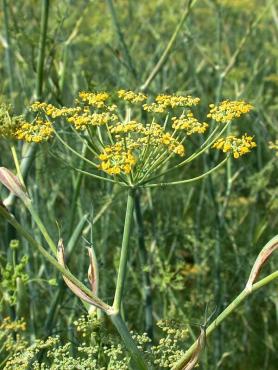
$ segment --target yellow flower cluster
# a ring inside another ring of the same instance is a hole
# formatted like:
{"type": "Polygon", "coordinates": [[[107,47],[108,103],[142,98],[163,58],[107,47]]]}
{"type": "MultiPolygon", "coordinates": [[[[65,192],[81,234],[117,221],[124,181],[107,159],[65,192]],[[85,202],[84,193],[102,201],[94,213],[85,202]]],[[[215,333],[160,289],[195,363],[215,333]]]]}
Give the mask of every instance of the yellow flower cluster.
{"type": "Polygon", "coordinates": [[[95,93],[84,92],[80,92],[79,94],[80,100],[96,108],[103,108],[105,107],[105,103],[108,99],[109,98],[109,94],[105,92],[95,93]]]}
{"type": "Polygon", "coordinates": [[[213,148],[215,148],[219,150],[222,150],[224,153],[231,152],[233,153],[234,158],[238,158],[243,155],[249,152],[252,148],[256,147],[256,143],[254,142],[252,137],[246,134],[239,138],[238,138],[234,136],[229,136],[225,138],[221,138],[216,141],[213,146],[213,148]]]}
{"type": "Polygon", "coordinates": [[[195,98],[191,96],[167,95],[158,95],[155,100],[158,104],[163,106],[166,108],[185,107],[189,107],[197,105],[200,101],[200,98],[195,98]]]}
{"type": "Polygon", "coordinates": [[[100,126],[105,125],[109,123],[118,119],[117,115],[113,114],[109,112],[95,113],[90,114],[89,110],[88,112],[84,111],[84,113],[80,114],[81,113],[74,114],[74,115],[67,118],[68,122],[74,125],[74,127],[78,130],[84,130],[89,126],[100,126]]]}
{"type": "Polygon", "coordinates": [[[185,153],[185,149],[183,145],[177,140],[169,133],[164,133],[166,134],[163,134],[160,140],[161,144],[166,145],[169,151],[182,157],[185,153]]]}
{"type": "Polygon", "coordinates": [[[144,127],[142,123],[138,123],[138,122],[134,120],[132,121],[122,123],[118,123],[114,126],[110,126],[110,129],[111,133],[120,134],[120,133],[137,132],[142,132],[144,129],[144,127]]]}
{"type": "Polygon", "coordinates": [[[127,174],[131,172],[133,166],[136,162],[135,158],[129,149],[127,150],[123,141],[121,141],[114,144],[115,145],[108,146],[103,149],[103,153],[98,156],[101,161],[99,168],[104,171],[111,175],[116,175],[122,172],[127,174]]]}
{"type": "Polygon", "coordinates": [[[79,107],[70,108],[66,107],[57,108],[51,104],[49,104],[42,102],[34,102],[31,106],[32,111],[37,112],[43,111],[45,114],[53,118],[56,118],[76,114],[81,111],[81,108],[79,107]]]}
{"type": "Polygon", "coordinates": [[[162,105],[155,103],[151,103],[149,104],[145,104],[143,105],[143,109],[148,112],[157,113],[164,113],[165,111],[165,107],[162,105]]]}
{"type": "Polygon", "coordinates": [[[43,121],[42,119],[38,119],[33,123],[24,122],[16,131],[15,134],[15,138],[19,140],[23,140],[27,142],[31,142],[40,143],[44,141],[46,141],[53,136],[54,131],[53,127],[51,123],[47,121],[43,121]]]}
{"type": "MultiPolygon", "coordinates": [[[[84,135],[80,136],[81,141],[85,137],[96,156],[98,162],[94,163],[100,169],[111,175],[129,175],[127,181],[141,181],[152,172],[156,171],[168,161],[173,155],[184,156],[185,152],[184,142],[186,137],[195,133],[202,134],[206,132],[208,124],[200,121],[193,115],[191,108],[199,103],[201,99],[189,96],[159,94],[153,101],[144,102],[148,99],[146,95],[128,90],[119,90],[116,95],[103,92],[81,92],[75,106],[70,108],[64,107],[58,108],[51,104],[37,102],[32,105],[32,110],[38,113],[36,120],[32,123],[23,122],[17,128],[15,138],[27,141],[41,142],[50,138],[54,131],[52,123],[41,118],[46,115],[54,120],[60,118],[72,125],[77,130],[88,130],[88,136],[84,135]],[[133,108],[127,103],[137,104],[148,112],[165,114],[161,121],[157,119],[144,123],[136,119],[136,115],[141,114],[141,109],[133,108]],[[177,108],[182,111],[175,117],[173,112],[177,108]],[[125,112],[121,111],[124,106],[129,108],[125,112]],[[96,136],[96,143],[92,140],[96,136]],[[95,130],[96,125],[99,129],[95,130]]],[[[244,135],[240,138],[231,136],[214,141],[222,127],[218,125],[207,143],[207,147],[211,146],[224,152],[232,152],[235,159],[249,151],[256,145],[251,136],[244,135]]],[[[228,122],[250,111],[253,106],[243,101],[231,101],[225,100],[217,106],[210,105],[209,117],[219,122],[228,122]]]]}
{"type": "Polygon", "coordinates": [[[144,125],[136,121],[130,121],[125,123],[119,123],[114,126],[109,127],[111,133],[115,135],[115,144],[105,147],[103,151],[99,156],[100,163],[99,168],[108,173],[114,175],[122,173],[129,174],[137,162],[143,150],[148,148],[150,155],[150,159],[157,148],[161,148],[166,147],[168,152],[183,156],[185,152],[184,146],[158,123],[154,123],[144,125]],[[126,134],[129,136],[122,136],[122,134],[126,134]]]}
{"type": "Polygon", "coordinates": [[[191,96],[168,95],[158,95],[155,100],[155,103],[145,104],[143,105],[143,109],[147,111],[147,112],[160,113],[164,113],[167,109],[171,108],[184,107],[190,107],[196,105],[200,102],[200,98],[195,98],[191,96]]]}
{"type": "Polygon", "coordinates": [[[173,135],[168,132],[164,131],[166,130],[159,124],[157,123],[153,123],[151,124],[147,124],[144,129],[143,132],[144,136],[143,137],[139,139],[140,144],[147,145],[151,145],[155,147],[162,145],[166,146],[169,151],[179,155],[183,156],[185,151],[184,146],[176,139],[175,139],[173,135]]]}
{"type": "MultiPolygon", "coordinates": [[[[116,115],[111,112],[116,108],[113,106],[107,106],[107,111],[102,112],[98,113],[91,113],[90,107],[88,106],[81,107],[79,106],[71,108],[65,107],[58,108],[50,104],[38,102],[32,103],[31,109],[36,112],[44,112],[48,116],[54,119],[61,117],[65,117],[69,123],[73,124],[77,130],[84,130],[88,126],[99,126],[107,124],[118,119],[117,115],[116,115]]],[[[89,94],[95,96],[96,101],[95,105],[100,105],[100,101],[104,93],[100,94],[89,94]],[[100,95],[100,97],[97,96],[100,95]]],[[[87,93],[81,93],[83,94],[90,95],[87,93]]],[[[88,98],[94,99],[90,97],[88,98]]]]}
{"type": "Polygon", "coordinates": [[[147,99],[147,96],[142,93],[138,93],[128,90],[130,91],[124,90],[123,89],[118,91],[118,96],[119,98],[134,104],[137,103],[141,103],[147,99]]]}
{"type": "Polygon", "coordinates": [[[247,113],[253,108],[253,106],[243,101],[232,101],[226,100],[222,102],[217,106],[213,105],[215,104],[210,104],[210,111],[207,117],[211,118],[218,122],[226,123],[234,119],[234,118],[238,118],[247,113]]]}
{"type": "Polygon", "coordinates": [[[174,117],[172,119],[172,127],[176,130],[185,130],[187,135],[190,135],[194,133],[198,133],[203,134],[206,130],[208,128],[208,124],[204,122],[202,123],[200,122],[194,117],[192,112],[188,112],[188,113],[184,115],[184,114],[179,117],[180,118],[174,117]]]}
{"type": "Polygon", "coordinates": [[[9,105],[0,102],[0,139],[1,137],[8,138],[12,138],[14,137],[14,133],[17,129],[19,127],[25,122],[24,118],[21,116],[17,116],[13,115],[12,109],[9,105]]]}
{"type": "Polygon", "coordinates": [[[26,329],[26,324],[23,320],[23,319],[15,321],[12,321],[10,317],[5,317],[2,321],[0,325],[0,330],[3,331],[25,331],[26,329]]]}

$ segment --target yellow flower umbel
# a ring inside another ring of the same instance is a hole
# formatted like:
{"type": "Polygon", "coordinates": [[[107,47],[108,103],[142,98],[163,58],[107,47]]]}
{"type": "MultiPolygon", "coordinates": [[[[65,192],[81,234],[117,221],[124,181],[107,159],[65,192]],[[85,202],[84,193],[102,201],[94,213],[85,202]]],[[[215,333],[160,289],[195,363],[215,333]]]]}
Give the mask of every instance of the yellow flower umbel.
{"type": "Polygon", "coordinates": [[[27,142],[31,142],[40,143],[48,140],[53,136],[54,130],[51,123],[47,121],[44,121],[40,119],[38,119],[33,123],[24,122],[16,131],[15,133],[15,137],[19,140],[23,140],[27,142]]]}
{"type": "Polygon", "coordinates": [[[225,153],[231,152],[232,153],[234,158],[238,158],[243,155],[249,152],[252,148],[256,147],[256,143],[254,142],[252,137],[246,134],[239,138],[238,138],[234,136],[229,136],[225,138],[221,138],[214,143],[213,148],[215,148],[219,150],[221,150],[225,153]]]}
{"type": "Polygon", "coordinates": [[[224,126],[213,123],[208,138],[201,141],[200,145],[193,154],[187,156],[186,141],[194,134],[204,135],[209,128],[209,124],[196,118],[193,112],[201,100],[197,97],[177,95],[161,94],[157,96],[152,100],[145,94],[128,90],[119,90],[116,95],[105,92],[81,92],[74,107],[56,107],[51,104],[36,102],[32,105],[32,110],[38,115],[33,123],[24,123],[16,132],[15,137],[22,140],[39,142],[51,137],[54,131],[54,121],[59,120],[64,122],[63,131],[56,129],[56,137],[73,153],[81,157],[80,153],[69,145],[63,137],[63,133],[68,126],[93,156],[93,160],[84,157],[85,162],[91,164],[94,168],[114,177],[112,179],[90,171],[91,176],[105,180],[119,183],[126,186],[150,186],[156,184],[148,184],[151,180],[188,163],[203,153],[212,146],[227,153],[232,151],[235,159],[246,153],[256,145],[249,136],[245,135],[238,139],[233,136],[223,139],[218,139],[232,120],[249,112],[252,106],[244,101],[224,101],[217,106],[211,105],[208,117],[218,122],[224,122],[224,126]]]}
{"type": "Polygon", "coordinates": [[[179,118],[175,117],[172,118],[173,124],[172,122],[172,127],[177,130],[184,130],[188,136],[194,133],[198,133],[202,134],[207,130],[208,126],[208,124],[204,122],[202,123],[200,122],[194,117],[192,112],[190,112],[185,115],[180,116],[179,118]]]}
{"type": "Polygon", "coordinates": [[[118,92],[118,96],[119,98],[124,100],[133,104],[140,103],[144,102],[147,98],[147,96],[142,93],[137,93],[132,91],[120,90],[118,92]]]}
{"type": "Polygon", "coordinates": [[[233,119],[241,117],[244,114],[248,113],[253,107],[249,104],[243,101],[233,101],[225,100],[217,106],[213,104],[210,105],[210,111],[207,117],[211,118],[218,122],[222,123],[226,123],[232,121],[233,119]]]}

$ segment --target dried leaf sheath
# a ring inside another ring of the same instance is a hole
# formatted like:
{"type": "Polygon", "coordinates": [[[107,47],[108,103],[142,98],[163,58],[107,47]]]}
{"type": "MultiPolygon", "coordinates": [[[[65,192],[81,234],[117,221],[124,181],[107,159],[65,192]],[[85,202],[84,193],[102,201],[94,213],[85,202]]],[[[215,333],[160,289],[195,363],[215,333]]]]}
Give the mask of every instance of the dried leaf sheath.
{"type": "Polygon", "coordinates": [[[12,174],[14,173],[8,169],[4,167],[0,167],[0,181],[10,192],[18,197],[24,202],[28,200],[29,200],[29,198],[27,192],[25,188],[16,175],[12,174]]]}
{"type": "Polygon", "coordinates": [[[197,347],[193,354],[192,355],[189,361],[182,370],[191,370],[195,367],[197,363],[201,352],[204,347],[205,341],[205,335],[206,337],[205,329],[201,327],[201,333],[199,337],[198,338],[197,347]]]}
{"type": "MultiPolygon", "coordinates": [[[[73,293],[81,299],[90,304],[103,310],[105,309],[100,304],[96,302],[90,297],[85,293],[76,285],[71,281],[63,275],[63,278],[66,284],[73,293]]],[[[64,248],[62,239],[60,239],[58,245],[57,258],[59,263],[64,267],[66,267],[65,262],[64,252],[64,248]]]]}
{"type": "Polygon", "coordinates": [[[94,250],[93,252],[92,248],[88,248],[88,251],[90,263],[88,271],[88,279],[90,283],[91,287],[93,293],[97,295],[98,293],[98,274],[97,270],[96,259],[94,255],[94,250]]]}
{"type": "Polygon", "coordinates": [[[271,239],[261,251],[258,256],[254,264],[245,288],[247,291],[251,291],[252,287],[258,276],[263,266],[267,261],[270,258],[271,254],[275,252],[278,248],[278,236],[275,236],[275,237],[271,239]]]}

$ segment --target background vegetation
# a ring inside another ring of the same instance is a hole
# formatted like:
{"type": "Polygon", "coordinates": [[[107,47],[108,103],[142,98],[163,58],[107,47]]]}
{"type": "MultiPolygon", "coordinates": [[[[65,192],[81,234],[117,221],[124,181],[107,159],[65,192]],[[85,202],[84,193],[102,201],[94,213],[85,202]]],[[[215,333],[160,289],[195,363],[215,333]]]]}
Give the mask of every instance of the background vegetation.
{"type": "MultiPolygon", "coordinates": [[[[268,143],[276,141],[278,129],[278,48],[278,8],[274,1],[260,0],[196,0],[185,20],[180,24],[187,3],[183,0],[54,1],[3,1],[1,6],[0,87],[2,101],[11,104],[17,114],[24,114],[31,101],[39,99],[59,105],[70,105],[80,90],[144,89],[150,95],[162,92],[177,92],[200,97],[204,121],[207,105],[225,99],[244,99],[255,105],[255,110],[237,125],[237,131],[254,133],[258,148],[249,156],[232,162],[211,177],[195,184],[142,192],[142,210],[144,222],[144,246],[138,231],[134,228],[125,300],[127,305],[125,313],[132,330],[141,334],[146,331],[156,345],[164,332],[155,323],[160,320],[176,320],[190,332],[183,343],[184,351],[200,333],[198,326],[216,308],[220,311],[243,289],[256,256],[266,242],[277,233],[278,210],[277,155],[268,143]],[[48,5],[49,9],[45,55],[40,54],[42,32],[41,15],[48,5]],[[150,83],[145,84],[167,46],[171,46],[165,56],[162,66],[150,83]],[[151,280],[151,294],[146,293],[146,276],[151,280]],[[44,59],[42,75],[39,67],[38,55],[44,59]],[[176,36],[173,44],[169,45],[172,35],[176,36]]],[[[107,302],[111,300],[116,278],[115,269],[118,263],[125,206],[125,193],[116,186],[99,182],[76,173],[71,168],[80,163],[68,153],[61,155],[60,143],[55,140],[34,149],[27,180],[28,188],[36,202],[36,207],[54,238],[58,240],[60,233],[72,250],[67,252],[70,267],[83,282],[87,275],[88,261],[86,246],[93,244],[99,262],[100,294],[107,302]],[[72,230],[87,216],[78,239],[72,243],[72,230]]],[[[76,358],[78,348],[84,340],[93,340],[83,332],[83,340],[75,323],[85,311],[81,303],[65,286],[57,272],[23,240],[14,241],[19,236],[0,218],[0,321],[9,316],[11,321],[23,319],[26,324],[11,325],[0,339],[2,345],[0,367],[4,367],[8,358],[21,346],[29,361],[48,361],[42,344],[37,344],[38,354],[33,357],[33,349],[25,350],[37,339],[43,340],[58,334],[67,348],[56,352],[56,363],[66,369],[71,368],[65,359],[70,355],[76,358]]],[[[200,369],[275,370],[278,359],[274,344],[277,337],[278,299],[273,284],[251,296],[211,337],[200,364],[200,369]]],[[[117,337],[109,323],[93,324],[95,345],[101,354],[116,353],[117,337]],[[98,326],[105,326],[105,335],[98,326]]],[[[212,166],[218,154],[210,155],[177,174],[179,178],[191,177],[212,166]]],[[[40,242],[44,242],[20,203],[15,203],[14,212],[40,242]]],[[[0,165],[12,168],[9,142],[1,139],[0,165]]],[[[125,369],[119,362],[123,355],[119,353],[116,365],[103,358],[103,368],[125,369]]],[[[273,271],[278,259],[274,256],[264,269],[264,273],[273,271]]],[[[83,368],[101,369],[89,362],[83,368]]],[[[28,148],[18,146],[18,150],[29,155],[28,148]]],[[[1,199],[9,195],[1,187],[1,199]]]]}

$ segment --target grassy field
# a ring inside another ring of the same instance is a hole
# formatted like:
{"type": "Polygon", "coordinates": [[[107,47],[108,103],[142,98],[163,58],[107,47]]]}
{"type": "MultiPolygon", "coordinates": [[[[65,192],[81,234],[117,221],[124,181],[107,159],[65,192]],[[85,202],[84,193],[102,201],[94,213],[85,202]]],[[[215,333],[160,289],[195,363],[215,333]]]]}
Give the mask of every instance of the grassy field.
{"type": "Polygon", "coordinates": [[[116,370],[133,369],[276,370],[278,361],[277,346],[278,298],[277,294],[278,200],[277,164],[278,150],[278,4],[270,0],[104,0],[64,0],[14,1],[2,0],[0,8],[1,28],[0,61],[0,195],[0,369],[77,369],[116,370]]]}

